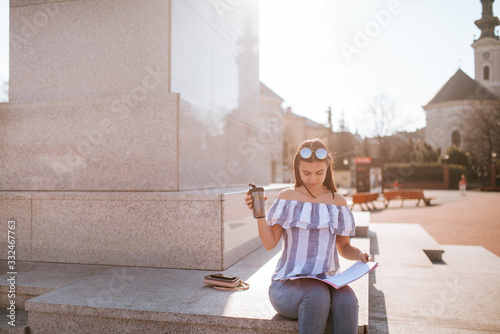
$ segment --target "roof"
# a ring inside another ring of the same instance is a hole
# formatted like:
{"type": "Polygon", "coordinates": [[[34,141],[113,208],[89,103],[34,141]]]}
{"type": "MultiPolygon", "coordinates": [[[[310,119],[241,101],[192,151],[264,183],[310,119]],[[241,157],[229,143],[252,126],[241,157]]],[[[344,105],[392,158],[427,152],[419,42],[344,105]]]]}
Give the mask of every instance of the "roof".
{"type": "Polygon", "coordinates": [[[317,128],[327,128],[327,126],[323,124],[315,122],[307,117],[298,115],[291,111],[291,108],[288,108],[285,112],[285,117],[287,117],[290,119],[300,119],[304,121],[304,125],[308,127],[317,128]]]}
{"type": "Polygon", "coordinates": [[[260,92],[261,96],[264,96],[271,99],[275,99],[280,100],[284,103],[284,99],[282,98],[273,91],[266,85],[264,83],[260,82],[260,92]]]}
{"type": "Polygon", "coordinates": [[[322,124],[316,122],[306,117],[302,117],[305,118],[305,125],[309,127],[322,128],[326,128],[326,126],[322,124]]]}
{"type": "Polygon", "coordinates": [[[496,100],[499,98],[492,93],[485,87],[478,82],[471,78],[459,68],[456,73],[452,76],[428,104],[431,104],[448,101],[465,100],[496,100]]]}

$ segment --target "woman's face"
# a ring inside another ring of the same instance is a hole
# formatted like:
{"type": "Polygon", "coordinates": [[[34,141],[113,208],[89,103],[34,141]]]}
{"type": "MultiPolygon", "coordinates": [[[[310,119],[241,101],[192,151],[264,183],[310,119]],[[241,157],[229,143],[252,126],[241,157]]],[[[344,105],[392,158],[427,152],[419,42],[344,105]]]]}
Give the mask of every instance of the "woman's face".
{"type": "Polygon", "coordinates": [[[317,161],[313,162],[299,161],[299,168],[300,178],[303,184],[304,184],[311,190],[317,189],[321,189],[325,180],[328,166],[326,161],[317,161]]]}

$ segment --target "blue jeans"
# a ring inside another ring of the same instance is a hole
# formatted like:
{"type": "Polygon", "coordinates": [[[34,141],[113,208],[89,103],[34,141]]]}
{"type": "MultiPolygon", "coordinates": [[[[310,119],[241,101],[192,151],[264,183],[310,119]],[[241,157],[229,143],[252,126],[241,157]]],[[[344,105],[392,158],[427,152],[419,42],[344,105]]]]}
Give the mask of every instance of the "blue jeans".
{"type": "Polygon", "coordinates": [[[345,286],[337,290],[318,280],[302,278],[304,279],[280,281],[273,280],[269,290],[269,295],[271,303],[277,312],[282,315],[289,318],[298,319],[299,327],[299,333],[304,334],[324,333],[329,315],[331,316],[331,333],[341,334],[350,334],[358,332],[358,301],[353,291],[349,286],[345,286]]]}

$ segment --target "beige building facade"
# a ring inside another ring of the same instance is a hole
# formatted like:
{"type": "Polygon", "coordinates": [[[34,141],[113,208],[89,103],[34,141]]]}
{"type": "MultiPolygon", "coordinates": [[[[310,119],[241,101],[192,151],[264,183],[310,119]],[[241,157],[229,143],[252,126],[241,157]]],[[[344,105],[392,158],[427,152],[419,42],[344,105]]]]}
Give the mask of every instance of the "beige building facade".
{"type": "Polygon", "coordinates": [[[284,170],[283,159],[283,150],[284,134],[286,130],[284,124],[284,110],[282,106],[284,100],[261,81],[260,86],[260,112],[264,122],[262,130],[266,137],[266,144],[270,151],[270,170],[271,174],[270,178],[272,183],[283,183],[284,179],[283,170],[284,170]]]}

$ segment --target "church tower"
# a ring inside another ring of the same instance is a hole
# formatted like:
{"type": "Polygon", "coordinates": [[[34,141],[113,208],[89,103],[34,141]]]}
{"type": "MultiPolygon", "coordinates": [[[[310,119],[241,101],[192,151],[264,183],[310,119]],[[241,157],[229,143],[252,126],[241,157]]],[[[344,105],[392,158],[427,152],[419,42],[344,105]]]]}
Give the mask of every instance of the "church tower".
{"type": "Polygon", "coordinates": [[[474,22],[481,31],[481,36],[471,45],[474,49],[475,63],[475,80],[481,84],[493,93],[500,97],[500,42],[499,38],[495,33],[495,27],[500,25],[500,20],[496,17],[493,16],[493,4],[494,0],[481,0],[482,6],[482,18],[474,22]]]}

